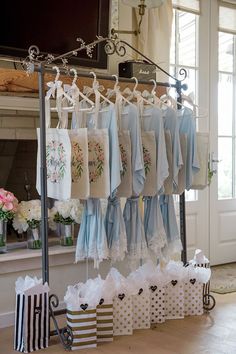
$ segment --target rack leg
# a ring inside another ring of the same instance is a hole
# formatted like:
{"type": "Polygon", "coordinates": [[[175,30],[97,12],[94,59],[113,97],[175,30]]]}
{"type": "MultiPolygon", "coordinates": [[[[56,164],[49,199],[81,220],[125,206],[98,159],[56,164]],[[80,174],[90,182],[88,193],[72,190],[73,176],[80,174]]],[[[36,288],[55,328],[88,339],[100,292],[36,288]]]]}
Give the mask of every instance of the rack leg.
{"type": "Polygon", "coordinates": [[[44,72],[44,65],[40,63],[38,73],[39,92],[40,106],[40,174],[41,196],[41,229],[42,251],[42,271],[43,283],[49,282],[49,271],[48,248],[48,217],[47,194],[47,179],[46,156],[46,126],[45,107],[44,72]]]}
{"type": "Polygon", "coordinates": [[[180,232],[181,240],[183,248],[181,256],[181,259],[184,264],[184,266],[187,262],[187,251],[186,232],[186,219],[185,200],[185,193],[183,192],[180,196],[179,202],[180,222],[180,232]]]}
{"type": "Polygon", "coordinates": [[[70,350],[73,342],[73,334],[71,330],[68,326],[60,329],[57,322],[56,317],[56,315],[59,315],[66,312],[65,310],[54,311],[54,308],[58,307],[59,303],[59,301],[58,297],[54,294],[51,294],[49,298],[49,304],[50,318],[52,319],[55,329],[56,330],[50,331],[50,336],[57,335],[59,336],[60,341],[63,346],[65,350],[70,350]]]}
{"type": "Polygon", "coordinates": [[[210,282],[206,283],[208,284],[204,284],[203,289],[203,307],[205,311],[210,311],[215,307],[216,303],[214,296],[210,294],[210,282]]]}

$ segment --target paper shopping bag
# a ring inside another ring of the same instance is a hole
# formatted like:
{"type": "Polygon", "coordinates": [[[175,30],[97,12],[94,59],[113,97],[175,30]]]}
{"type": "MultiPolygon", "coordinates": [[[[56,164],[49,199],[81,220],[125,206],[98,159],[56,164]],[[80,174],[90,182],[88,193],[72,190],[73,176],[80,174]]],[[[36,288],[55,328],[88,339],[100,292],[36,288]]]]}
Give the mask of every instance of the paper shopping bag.
{"type": "Polygon", "coordinates": [[[196,278],[192,278],[185,282],[184,287],[184,312],[185,316],[198,315],[202,315],[203,313],[203,284],[195,279],[196,278]]]}
{"type": "Polygon", "coordinates": [[[133,328],[132,307],[132,298],[131,296],[127,296],[124,294],[120,294],[114,298],[113,301],[113,318],[114,332],[114,336],[123,335],[132,335],[133,333],[133,328]]]}
{"type": "Polygon", "coordinates": [[[177,319],[184,318],[184,282],[179,280],[174,279],[166,286],[165,305],[165,309],[166,319],[177,319]]]}
{"type": "Polygon", "coordinates": [[[97,342],[109,342],[113,341],[113,304],[107,304],[102,301],[104,299],[101,299],[100,303],[97,307],[96,311],[97,315],[97,342]]]}
{"type": "Polygon", "coordinates": [[[49,339],[49,312],[48,295],[49,289],[47,285],[41,285],[36,286],[21,293],[16,294],[15,322],[14,345],[14,349],[21,352],[26,353],[32,352],[41,349],[47,348],[49,339]]]}
{"type": "Polygon", "coordinates": [[[141,329],[150,328],[150,299],[149,292],[148,290],[144,290],[140,287],[138,294],[132,296],[132,300],[133,318],[133,329],[141,329]]]}
{"type": "Polygon", "coordinates": [[[73,336],[73,342],[70,350],[84,349],[89,348],[95,348],[97,345],[97,336],[96,329],[97,325],[96,314],[96,308],[87,309],[88,304],[82,304],[77,311],[67,308],[67,323],[68,327],[72,330],[73,336]]]}
{"type": "Polygon", "coordinates": [[[165,287],[161,287],[156,285],[152,285],[151,287],[150,285],[150,309],[151,323],[154,324],[161,323],[165,322],[165,287]]]}

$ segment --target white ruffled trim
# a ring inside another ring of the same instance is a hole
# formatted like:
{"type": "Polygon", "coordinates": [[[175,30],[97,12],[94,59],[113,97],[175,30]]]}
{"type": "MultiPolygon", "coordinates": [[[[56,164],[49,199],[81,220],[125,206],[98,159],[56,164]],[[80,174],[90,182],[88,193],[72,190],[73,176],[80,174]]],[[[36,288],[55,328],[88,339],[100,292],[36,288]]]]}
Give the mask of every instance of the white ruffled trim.
{"type": "Polygon", "coordinates": [[[177,254],[181,253],[182,249],[183,249],[181,240],[179,239],[177,239],[169,243],[163,248],[161,252],[162,254],[161,258],[166,262],[168,263],[173,257],[176,253],[177,254]]]}
{"type": "Polygon", "coordinates": [[[148,248],[152,251],[157,255],[160,255],[160,250],[167,245],[167,239],[166,234],[164,230],[165,229],[158,231],[153,235],[149,235],[151,236],[147,237],[148,241],[148,248]]]}
{"type": "Polygon", "coordinates": [[[177,240],[171,241],[168,245],[168,249],[171,255],[172,254],[179,253],[183,250],[182,243],[180,239],[175,239],[177,240]]]}
{"type": "Polygon", "coordinates": [[[112,262],[123,261],[127,252],[127,241],[126,232],[125,232],[121,234],[120,235],[120,239],[114,242],[113,242],[112,246],[109,250],[109,255],[112,262]]]}
{"type": "Polygon", "coordinates": [[[105,244],[104,247],[105,248],[99,248],[93,247],[93,249],[91,249],[90,247],[89,252],[87,252],[83,250],[76,250],[76,255],[75,260],[76,262],[88,259],[93,259],[94,261],[94,268],[98,268],[100,263],[104,260],[108,259],[109,257],[109,251],[105,244]]]}
{"type": "Polygon", "coordinates": [[[146,241],[140,241],[140,242],[129,246],[128,254],[128,258],[130,259],[137,260],[141,259],[145,259],[149,258],[148,249],[146,241]]]}

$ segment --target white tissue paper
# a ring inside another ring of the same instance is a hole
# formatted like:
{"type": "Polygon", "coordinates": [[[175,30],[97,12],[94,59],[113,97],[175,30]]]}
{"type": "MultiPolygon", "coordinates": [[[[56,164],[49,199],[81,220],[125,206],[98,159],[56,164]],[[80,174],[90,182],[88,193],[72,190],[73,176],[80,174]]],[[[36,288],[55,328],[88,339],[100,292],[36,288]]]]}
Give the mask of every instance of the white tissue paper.
{"type": "Polygon", "coordinates": [[[164,270],[164,273],[167,278],[171,279],[166,286],[165,303],[165,313],[166,319],[175,319],[184,318],[184,288],[185,280],[187,272],[185,267],[183,267],[183,263],[181,262],[170,261],[166,266],[164,270]]]}
{"type": "Polygon", "coordinates": [[[139,271],[134,271],[127,277],[130,287],[132,290],[132,299],[133,325],[133,329],[141,329],[150,328],[150,294],[149,289],[148,282],[141,277],[139,271]]]}
{"type": "Polygon", "coordinates": [[[16,280],[15,284],[15,288],[16,294],[25,293],[27,292],[27,294],[33,293],[37,293],[40,289],[46,292],[49,292],[49,288],[47,282],[44,284],[43,285],[42,279],[38,279],[37,277],[33,277],[27,276],[24,278],[20,277],[16,280]]]}
{"type": "Polygon", "coordinates": [[[49,317],[49,304],[48,300],[49,298],[48,294],[50,290],[47,283],[43,284],[41,279],[26,276],[25,278],[19,277],[16,281],[15,285],[16,297],[15,322],[14,349],[21,352],[27,353],[48,347],[49,317]]]}
{"type": "Polygon", "coordinates": [[[133,332],[132,306],[132,290],[126,278],[121,275],[115,268],[111,268],[107,278],[109,282],[113,283],[114,288],[113,309],[113,316],[114,336],[123,335],[131,335],[133,332]]]}
{"type": "Polygon", "coordinates": [[[210,264],[209,260],[204,254],[202,250],[198,249],[197,250],[196,248],[194,258],[192,260],[191,259],[189,263],[195,265],[207,268],[209,268],[210,264]]]}

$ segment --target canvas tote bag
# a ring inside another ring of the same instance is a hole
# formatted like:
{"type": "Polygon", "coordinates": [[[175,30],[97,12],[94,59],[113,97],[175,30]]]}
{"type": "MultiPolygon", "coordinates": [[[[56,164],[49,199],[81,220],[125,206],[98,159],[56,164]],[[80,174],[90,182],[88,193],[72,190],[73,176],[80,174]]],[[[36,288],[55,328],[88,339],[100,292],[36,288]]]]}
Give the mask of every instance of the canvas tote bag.
{"type": "MultiPolygon", "coordinates": [[[[47,193],[48,197],[56,199],[63,200],[71,198],[71,145],[69,135],[67,129],[50,128],[51,121],[50,102],[50,96],[48,93],[45,99],[46,129],[46,156],[47,178],[47,193]]],[[[36,187],[39,194],[41,196],[40,173],[40,130],[38,127],[37,132],[38,143],[37,164],[37,174],[36,187]]],[[[56,103],[61,102],[60,98],[63,93],[63,89],[59,86],[57,89],[57,98],[59,97],[56,103]]],[[[61,107],[58,107],[58,112],[61,112],[61,107]]]]}
{"type": "MultiPolygon", "coordinates": [[[[88,137],[87,128],[82,126],[82,116],[79,111],[80,107],[78,102],[75,106],[75,113],[77,118],[75,121],[75,125],[68,131],[71,144],[71,198],[80,199],[88,199],[90,191],[89,180],[88,157],[88,137]]],[[[62,115],[61,123],[61,127],[67,129],[68,125],[68,112],[65,111],[62,115]]],[[[66,105],[66,101],[63,101],[63,105],[66,105]]]]}
{"type": "Polygon", "coordinates": [[[156,143],[155,132],[153,131],[142,131],[141,136],[142,138],[143,156],[145,172],[146,179],[145,180],[144,187],[142,193],[143,196],[153,196],[157,194],[157,188],[156,183],[157,179],[156,160],[156,143]]]}
{"type": "Polygon", "coordinates": [[[100,93],[97,91],[95,91],[95,104],[94,125],[94,129],[88,131],[88,165],[89,171],[90,193],[90,198],[108,198],[110,194],[110,181],[109,158],[109,140],[108,129],[97,129],[97,123],[99,118],[100,100],[100,93]]]}

